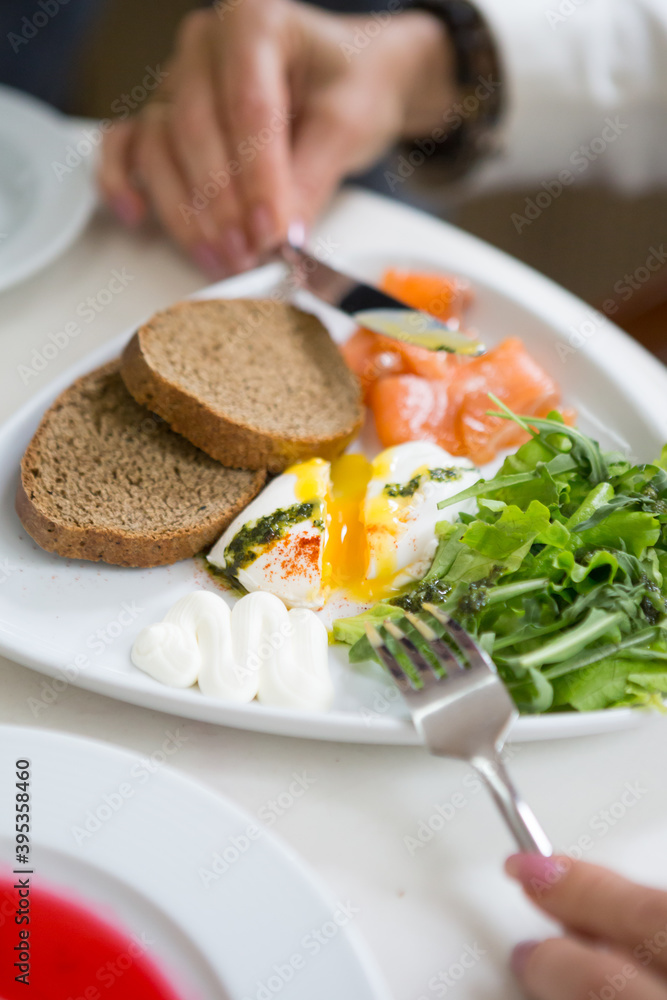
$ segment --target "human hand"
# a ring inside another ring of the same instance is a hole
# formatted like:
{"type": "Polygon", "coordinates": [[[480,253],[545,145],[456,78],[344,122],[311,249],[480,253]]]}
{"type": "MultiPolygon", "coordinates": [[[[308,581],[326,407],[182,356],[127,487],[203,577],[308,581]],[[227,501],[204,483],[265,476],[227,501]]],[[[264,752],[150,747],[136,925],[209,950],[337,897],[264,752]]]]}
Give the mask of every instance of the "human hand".
{"type": "Polygon", "coordinates": [[[603,868],[564,857],[547,859],[537,855],[524,854],[511,856],[506,863],[506,872],[521,883],[528,896],[547,914],[562,923],[571,936],[521,944],[513,951],[512,966],[527,995],[536,1000],[643,1000],[667,1000],[667,892],[638,885],[603,868]]]}
{"type": "Polygon", "coordinates": [[[151,207],[168,233],[215,277],[245,269],[285,238],[290,222],[308,225],[316,218],[344,177],[372,165],[396,140],[420,137],[439,124],[454,96],[454,58],[444,27],[430,14],[418,11],[372,16],[337,16],[291,0],[230,0],[215,7],[193,11],[182,22],[166,79],[157,93],[133,119],[118,123],[105,136],[99,173],[100,189],[121,220],[130,225],[139,223],[151,207]]]}

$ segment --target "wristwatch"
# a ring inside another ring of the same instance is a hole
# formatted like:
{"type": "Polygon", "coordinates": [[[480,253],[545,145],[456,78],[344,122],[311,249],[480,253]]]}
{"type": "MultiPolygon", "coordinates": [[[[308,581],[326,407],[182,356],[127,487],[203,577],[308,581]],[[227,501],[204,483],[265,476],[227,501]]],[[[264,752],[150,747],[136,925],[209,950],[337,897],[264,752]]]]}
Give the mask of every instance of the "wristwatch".
{"type": "MultiPolygon", "coordinates": [[[[436,144],[435,154],[440,168],[445,167],[448,180],[458,179],[468,172],[473,165],[494,152],[494,136],[504,108],[504,97],[501,62],[493,35],[485,19],[470,0],[408,0],[404,10],[421,10],[429,12],[443,22],[446,27],[456,55],[456,75],[459,91],[459,98],[452,108],[443,112],[444,138],[436,144]]],[[[422,139],[410,146],[420,149],[424,143],[422,139]]]]}

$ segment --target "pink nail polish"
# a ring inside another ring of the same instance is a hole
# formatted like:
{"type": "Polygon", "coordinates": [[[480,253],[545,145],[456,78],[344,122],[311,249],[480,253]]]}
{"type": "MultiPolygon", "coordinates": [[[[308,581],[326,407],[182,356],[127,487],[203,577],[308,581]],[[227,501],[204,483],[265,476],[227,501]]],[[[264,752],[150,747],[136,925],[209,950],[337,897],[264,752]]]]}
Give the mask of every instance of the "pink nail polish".
{"type": "Polygon", "coordinates": [[[137,225],[141,221],[142,213],[140,208],[134,198],[128,195],[119,195],[111,200],[110,205],[111,209],[118,219],[126,226],[131,228],[137,225]]]}
{"type": "Polygon", "coordinates": [[[569,868],[570,863],[568,858],[545,857],[539,854],[523,853],[510,856],[505,863],[505,870],[507,874],[521,883],[524,889],[532,895],[538,896],[558,882],[569,868]]]}
{"type": "Polygon", "coordinates": [[[253,239],[254,248],[258,253],[274,249],[277,241],[275,222],[273,216],[268,207],[264,204],[258,204],[253,210],[250,217],[250,229],[253,239]]]}
{"type": "Polygon", "coordinates": [[[220,247],[224,261],[230,273],[237,273],[249,269],[255,263],[255,257],[250,250],[244,231],[239,226],[231,226],[224,231],[220,239],[220,247]]]}
{"type": "Polygon", "coordinates": [[[307,236],[307,229],[305,223],[300,220],[294,220],[288,227],[287,239],[290,244],[298,248],[302,248],[305,244],[307,236]]]}
{"type": "Polygon", "coordinates": [[[522,980],[526,965],[532,953],[541,942],[536,940],[527,940],[516,945],[511,955],[510,962],[511,969],[517,979],[522,980]]]}
{"type": "Polygon", "coordinates": [[[211,278],[221,279],[227,276],[229,273],[217,251],[207,243],[202,242],[196,245],[192,250],[192,256],[197,265],[211,278]]]}

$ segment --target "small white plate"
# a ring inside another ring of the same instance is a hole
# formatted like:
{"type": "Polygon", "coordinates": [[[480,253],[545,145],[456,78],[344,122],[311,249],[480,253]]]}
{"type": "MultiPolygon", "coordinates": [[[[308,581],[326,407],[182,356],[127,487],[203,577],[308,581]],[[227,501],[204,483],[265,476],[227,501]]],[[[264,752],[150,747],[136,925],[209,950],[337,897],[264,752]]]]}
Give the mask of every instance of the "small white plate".
{"type": "MultiPolygon", "coordinates": [[[[20,457],[49,403],[76,377],[119,354],[130,336],[128,330],[69,370],[21,409],[0,432],[0,653],[53,677],[43,687],[43,698],[30,705],[36,717],[71,683],[126,701],[204,721],[277,734],[355,742],[413,744],[419,740],[395,688],[376,664],[349,666],[345,648],[331,647],[331,664],[337,696],[332,710],[327,714],[249,705],[234,705],[204,697],[197,689],[179,690],[165,687],[132,666],[129,651],[140,628],[160,620],[176,600],[197,586],[216,587],[193,560],[154,570],[132,570],[64,559],[45,553],[25,534],[13,509],[20,457]]],[[[477,297],[470,318],[490,346],[509,335],[520,335],[529,350],[561,383],[566,401],[577,408],[581,426],[608,447],[613,446],[648,461],[656,456],[667,439],[667,369],[604,318],[540,275],[473,237],[420,213],[367,194],[350,193],[338,201],[336,211],[326,219],[314,244],[326,256],[331,246],[360,275],[376,279],[387,263],[450,271],[470,277],[477,297]],[[569,352],[572,330],[587,330],[590,323],[594,333],[581,336],[581,346],[569,352]]],[[[640,723],[644,713],[630,709],[521,717],[511,735],[517,741],[577,736],[608,731],[640,723]]],[[[201,296],[269,295],[283,273],[279,265],[272,265],[202,291],[201,296]]],[[[345,318],[331,330],[337,338],[350,328],[345,318]]]]}
{"type": "MultiPolygon", "coordinates": [[[[178,734],[146,759],[100,742],[34,729],[0,726],[0,797],[10,805],[16,793],[15,760],[31,761],[32,842],[31,867],[36,886],[39,880],[117,923],[130,934],[145,935],[152,941],[151,956],[181,996],[200,1000],[253,1000],[269,979],[283,1000],[342,1000],[390,1000],[354,924],[354,901],[329,899],[298,857],[237,807],[163,765],[178,749],[178,734]],[[206,882],[200,871],[214,872],[214,855],[222,857],[216,876],[206,882]],[[292,975],[286,968],[296,955],[292,975]]],[[[0,820],[0,865],[14,867],[13,809],[4,808],[0,820]]]]}
{"type": "Polygon", "coordinates": [[[90,217],[96,202],[91,166],[96,147],[66,118],[36,99],[7,87],[0,86],[0,291],[20,282],[40,270],[62,253],[77,237],[90,217]]]}

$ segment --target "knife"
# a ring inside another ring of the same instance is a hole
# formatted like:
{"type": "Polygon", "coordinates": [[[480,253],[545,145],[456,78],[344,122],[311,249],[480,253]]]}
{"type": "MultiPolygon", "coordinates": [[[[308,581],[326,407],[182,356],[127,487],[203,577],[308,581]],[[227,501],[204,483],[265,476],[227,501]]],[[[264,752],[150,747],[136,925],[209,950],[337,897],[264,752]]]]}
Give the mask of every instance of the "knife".
{"type": "Polygon", "coordinates": [[[471,338],[425,312],[413,309],[403,302],[368,284],[361,282],[356,278],[333,268],[307,253],[299,247],[289,242],[280,247],[281,258],[290,266],[290,280],[297,287],[308,291],[324,302],[333,306],[352,318],[361,326],[390,338],[431,350],[475,356],[485,353],[486,348],[479,340],[471,338]]]}

